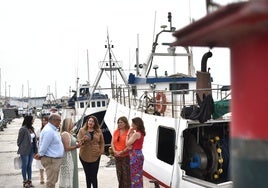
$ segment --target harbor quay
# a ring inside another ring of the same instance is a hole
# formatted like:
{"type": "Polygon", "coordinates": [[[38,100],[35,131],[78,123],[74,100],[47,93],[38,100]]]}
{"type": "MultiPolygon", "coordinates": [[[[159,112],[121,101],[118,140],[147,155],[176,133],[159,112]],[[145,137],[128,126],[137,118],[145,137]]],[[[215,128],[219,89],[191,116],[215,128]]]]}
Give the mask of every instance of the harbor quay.
{"type": "MultiPolygon", "coordinates": [[[[18,155],[17,152],[18,149],[17,144],[17,138],[19,129],[21,126],[24,118],[16,118],[11,121],[3,131],[0,131],[0,188],[16,188],[23,187],[23,181],[21,173],[21,170],[16,170],[14,167],[14,158],[18,155]]],[[[98,175],[98,184],[99,188],[117,188],[118,184],[116,174],[116,170],[114,165],[107,166],[108,161],[109,163],[110,158],[105,155],[102,155],[101,158],[99,170],[98,175]]],[[[34,158],[32,168],[33,173],[32,178],[33,185],[37,188],[46,188],[45,184],[40,184],[40,178],[39,169],[36,168],[36,162],[34,158]]],[[[81,163],[78,158],[79,187],[80,188],[86,188],[86,184],[85,175],[81,163]]],[[[146,178],[144,178],[144,188],[154,188],[154,185],[146,178]]],[[[36,118],[33,125],[36,130],[42,125],[40,119],[36,118]]],[[[58,187],[58,184],[55,186],[58,187]]]]}

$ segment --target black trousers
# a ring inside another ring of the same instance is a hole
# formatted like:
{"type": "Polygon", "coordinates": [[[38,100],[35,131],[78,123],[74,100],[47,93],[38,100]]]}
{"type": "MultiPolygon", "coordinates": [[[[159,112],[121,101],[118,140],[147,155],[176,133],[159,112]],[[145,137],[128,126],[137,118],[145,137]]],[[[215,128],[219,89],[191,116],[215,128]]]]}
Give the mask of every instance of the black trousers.
{"type": "Polygon", "coordinates": [[[91,184],[93,187],[94,188],[98,188],[98,184],[97,175],[99,169],[100,157],[96,160],[98,161],[92,162],[87,162],[82,160],[80,156],[79,157],[79,158],[82,164],[85,174],[86,178],[87,188],[91,188],[91,184]]]}

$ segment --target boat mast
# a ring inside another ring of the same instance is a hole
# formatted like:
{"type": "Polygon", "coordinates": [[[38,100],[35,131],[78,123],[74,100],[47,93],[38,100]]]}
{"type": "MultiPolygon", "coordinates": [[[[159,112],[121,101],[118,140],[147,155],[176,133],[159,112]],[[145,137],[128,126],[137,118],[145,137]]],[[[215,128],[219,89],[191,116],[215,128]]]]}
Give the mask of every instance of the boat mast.
{"type": "Polygon", "coordinates": [[[115,93],[114,89],[113,78],[112,62],[112,53],[111,48],[113,48],[113,45],[110,44],[109,33],[107,29],[107,47],[105,44],[106,49],[107,48],[109,56],[109,59],[108,59],[110,71],[109,70],[110,74],[111,89],[112,91],[112,97],[114,97],[115,93]]]}
{"type": "MultiPolygon", "coordinates": [[[[113,49],[113,45],[110,44],[109,35],[107,30],[107,45],[105,45],[105,48],[109,49],[106,52],[104,59],[102,63],[105,63],[105,61],[107,53],[109,53],[109,59],[107,64],[106,65],[102,64],[99,72],[93,84],[93,87],[91,87],[90,92],[90,94],[87,100],[88,101],[87,103],[89,104],[97,87],[102,76],[103,72],[109,71],[110,73],[110,77],[112,93],[112,97],[114,98],[115,96],[115,92],[113,80],[113,73],[114,71],[118,71],[122,78],[126,86],[128,83],[128,82],[124,73],[123,71],[122,73],[122,66],[121,68],[118,64],[117,66],[117,62],[112,60],[113,53],[111,49],[112,47],[113,49]]],[[[85,107],[79,123],[78,127],[81,127],[83,122],[88,105],[85,106],[87,107],[85,107]]],[[[78,79],[77,77],[77,83],[78,81],[79,77],[78,79]]]]}

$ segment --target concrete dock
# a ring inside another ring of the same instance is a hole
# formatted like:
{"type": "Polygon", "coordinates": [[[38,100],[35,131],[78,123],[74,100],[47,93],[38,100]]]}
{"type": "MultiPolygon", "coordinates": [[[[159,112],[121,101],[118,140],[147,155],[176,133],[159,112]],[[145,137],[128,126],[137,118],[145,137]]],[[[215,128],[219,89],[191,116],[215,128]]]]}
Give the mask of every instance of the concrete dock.
{"type": "MultiPolygon", "coordinates": [[[[15,188],[22,187],[23,178],[22,180],[21,170],[15,170],[13,162],[14,157],[17,156],[17,141],[18,131],[22,124],[23,118],[16,118],[18,119],[13,119],[11,123],[6,125],[8,126],[3,130],[5,131],[0,131],[0,188],[15,188]]],[[[106,167],[107,163],[110,159],[106,156],[104,154],[101,158],[100,166],[98,174],[98,182],[99,188],[117,188],[118,186],[115,167],[114,166],[106,167]]],[[[45,184],[40,184],[39,174],[39,170],[35,166],[36,161],[34,159],[32,168],[33,170],[32,180],[33,184],[36,188],[46,188],[45,184]]],[[[79,188],[86,188],[86,184],[85,177],[83,169],[79,160],[78,161],[79,183],[79,188]]],[[[144,177],[144,188],[154,188],[154,185],[150,183],[148,179],[144,177]]],[[[36,118],[33,126],[37,129],[41,126],[41,120],[36,118]]]]}

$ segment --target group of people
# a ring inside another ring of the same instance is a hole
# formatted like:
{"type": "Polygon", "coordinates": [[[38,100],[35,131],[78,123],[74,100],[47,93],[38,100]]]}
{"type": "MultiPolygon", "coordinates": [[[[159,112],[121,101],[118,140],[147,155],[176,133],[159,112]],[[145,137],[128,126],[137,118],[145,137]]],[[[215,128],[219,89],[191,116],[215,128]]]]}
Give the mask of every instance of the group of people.
{"type": "Polygon", "coordinates": [[[144,137],[146,134],[144,125],[143,121],[140,117],[136,117],[132,119],[132,124],[131,129],[128,120],[125,116],[121,116],[123,117],[118,118],[117,123],[118,125],[116,130],[114,131],[111,143],[112,150],[115,158],[116,171],[118,180],[119,188],[143,188],[143,167],[144,157],[142,151],[144,137]]]}
{"type": "MultiPolygon", "coordinates": [[[[98,181],[97,177],[101,155],[104,154],[104,148],[105,144],[104,139],[98,120],[95,116],[89,116],[78,133],[77,138],[73,137],[72,130],[74,125],[71,118],[67,118],[62,121],[60,115],[56,113],[52,113],[47,117],[42,117],[42,125],[40,129],[36,131],[33,126],[34,121],[34,117],[30,115],[25,117],[19,132],[17,141],[18,149],[18,154],[20,154],[22,161],[22,167],[23,187],[34,187],[32,183],[32,163],[33,159],[37,159],[37,166],[40,170],[40,183],[44,185],[44,171],[46,174],[46,188],[54,188],[59,179],[59,187],[66,188],[79,188],[78,179],[77,148],[79,148],[79,159],[83,167],[85,173],[87,188],[98,188],[98,181]]],[[[144,158],[142,152],[142,148],[145,131],[144,125],[142,119],[138,117],[132,119],[132,125],[131,129],[126,117],[120,117],[117,122],[118,126],[113,135],[111,145],[114,155],[116,163],[116,171],[118,180],[119,188],[138,188],[143,187],[143,182],[142,175],[144,158]]]]}

